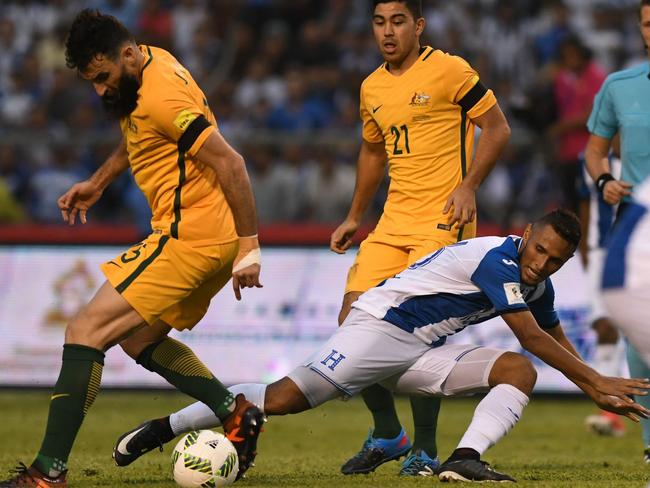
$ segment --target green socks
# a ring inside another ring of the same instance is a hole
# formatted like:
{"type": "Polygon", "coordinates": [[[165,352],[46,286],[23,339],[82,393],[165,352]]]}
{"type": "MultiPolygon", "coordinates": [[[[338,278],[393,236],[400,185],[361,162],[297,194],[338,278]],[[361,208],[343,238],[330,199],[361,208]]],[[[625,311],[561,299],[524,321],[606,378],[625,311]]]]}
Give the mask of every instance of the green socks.
{"type": "MultiPolygon", "coordinates": [[[[402,427],[396,413],[393,397],[390,391],[376,384],[364,389],[361,393],[365,403],[372,414],[374,423],[373,438],[392,439],[400,434],[402,427]]],[[[441,402],[439,398],[431,397],[412,396],[410,399],[415,429],[413,446],[413,450],[422,449],[432,458],[437,457],[436,433],[438,416],[441,402]]]]}
{"type": "Polygon", "coordinates": [[[137,359],[137,363],[149,370],[160,375],[179,390],[200,401],[208,406],[222,422],[231,414],[235,406],[234,396],[212,374],[207,368],[195,355],[192,350],[182,343],[170,338],[166,338],[161,341],[150,345],[141,352],[137,359]]]}
{"type": "Polygon", "coordinates": [[[52,394],[46,430],[42,445],[33,464],[38,470],[49,476],[56,477],[63,471],[67,469],[66,464],[75,439],[86,413],[95,400],[100,387],[102,371],[104,360],[104,353],[96,349],[80,345],[66,344],[63,347],[63,362],[58,379],[52,394]]]}
{"type": "Polygon", "coordinates": [[[402,429],[401,425],[396,412],[392,393],[378,384],[374,384],[361,392],[362,397],[366,405],[372,414],[375,428],[372,434],[374,438],[392,439],[398,436],[402,429]]]}
{"type": "Polygon", "coordinates": [[[421,449],[425,451],[431,458],[435,458],[437,454],[436,435],[438,416],[441,404],[441,399],[434,397],[411,396],[410,401],[413,415],[414,427],[414,437],[412,450],[421,449]]]}

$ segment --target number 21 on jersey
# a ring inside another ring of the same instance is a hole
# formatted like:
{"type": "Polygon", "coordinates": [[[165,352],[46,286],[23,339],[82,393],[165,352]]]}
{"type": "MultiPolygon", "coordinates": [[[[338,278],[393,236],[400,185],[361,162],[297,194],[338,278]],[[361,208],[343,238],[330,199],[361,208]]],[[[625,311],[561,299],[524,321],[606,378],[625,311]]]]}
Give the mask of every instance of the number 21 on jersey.
{"type": "Polygon", "coordinates": [[[410,150],[408,132],[408,128],[406,124],[399,127],[391,126],[391,132],[395,138],[393,152],[394,155],[400,155],[404,153],[404,150],[407,154],[410,153],[410,150]],[[403,136],[403,143],[401,140],[403,136]]]}

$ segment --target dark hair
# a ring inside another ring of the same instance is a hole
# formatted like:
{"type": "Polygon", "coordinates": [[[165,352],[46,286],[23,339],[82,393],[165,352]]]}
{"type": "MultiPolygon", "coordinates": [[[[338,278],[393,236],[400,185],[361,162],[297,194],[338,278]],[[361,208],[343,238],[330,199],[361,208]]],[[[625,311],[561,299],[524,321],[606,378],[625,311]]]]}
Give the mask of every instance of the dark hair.
{"type": "Polygon", "coordinates": [[[569,34],[561,41],[558,50],[558,55],[561,56],[565,48],[574,48],[580,53],[584,60],[589,61],[593,58],[593,52],[582,40],[578,35],[574,34],[569,34]]]}
{"type": "Polygon", "coordinates": [[[416,20],[423,17],[422,0],[374,0],[373,5],[373,9],[377,7],[378,4],[385,3],[390,3],[394,2],[406,4],[407,9],[408,9],[416,20]]]}
{"type": "Polygon", "coordinates": [[[534,227],[546,225],[552,226],[556,233],[569,243],[576,247],[578,246],[581,238],[581,226],[580,221],[576,214],[569,210],[561,208],[558,208],[546,214],[533,223],[534,227]]]}
{"type": "Polygon", "coordinates": [[[66,64],[68,68],[84,71],[96,55],[101,54],[113,60],[117,58],[120,49],[125,42],[134,41],[132,36],[124,25],[113,16],[103,14],[96,10],[90,9],[83,9],[75,18],[69,30],[65,45],[66,64]]]}
{"type": "Polygon", "coordinates": [[[650,0],[641,0],[640,3],[639,7],[639,11],[638,16],[639,14],[639,19],[641,19],[641,11],[644,6],[650,6],[650,0]]]}

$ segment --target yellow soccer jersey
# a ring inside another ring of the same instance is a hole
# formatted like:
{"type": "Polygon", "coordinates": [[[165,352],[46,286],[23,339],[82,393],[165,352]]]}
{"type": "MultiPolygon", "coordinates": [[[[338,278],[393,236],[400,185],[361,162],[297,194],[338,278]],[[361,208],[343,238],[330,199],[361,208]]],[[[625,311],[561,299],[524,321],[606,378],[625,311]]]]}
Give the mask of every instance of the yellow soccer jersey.
{"type": "MultiPolygon", "coordinates": [[[[390,187],[383,214],[377,226],[377,231],[392,235],[447,236],[454,231],[446,226],[450,216],[441,213],[452,190],[458,187],[469,168],[474,136],[474,125],[470,120],[483,114],[496,104],[495,94],[483,87],[476,72],[461,58],[426,46],[413,66],[398,77],[388,71],[385,63],[366,78],[361,87],[360,112],[363,123],[363,138],[370,143],[384,142],[389,164],[390,187]]],[[[462,238],[473,236],[475,225],[463,231],[462,238]]]]}
{"type": "Polygon", "coordinates": [[[134,178],[146,197],[152,211],[152,228],[179,239],[201,246],[228,242],[237,239],[232,214],[219,185],[215,171],[199,162],[195,156],[213,129],[218,126],[203,93],[186,69],[169,53],[162,49],[143,45],[139,47],[145,58],[137,108],[120,122],[134,178]]]}

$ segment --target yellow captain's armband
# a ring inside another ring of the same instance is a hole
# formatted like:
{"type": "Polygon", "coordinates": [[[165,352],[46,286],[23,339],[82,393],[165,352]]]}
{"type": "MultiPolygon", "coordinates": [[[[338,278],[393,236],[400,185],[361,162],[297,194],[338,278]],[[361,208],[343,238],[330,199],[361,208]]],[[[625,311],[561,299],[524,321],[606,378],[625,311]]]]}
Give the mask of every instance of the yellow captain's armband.
{"type": "Polygon", "coordinates": [[[187,127],[200,115],[189,110],[183,110],[177,116],[173,123],[182,133],[187,129],[187,127]]]}

